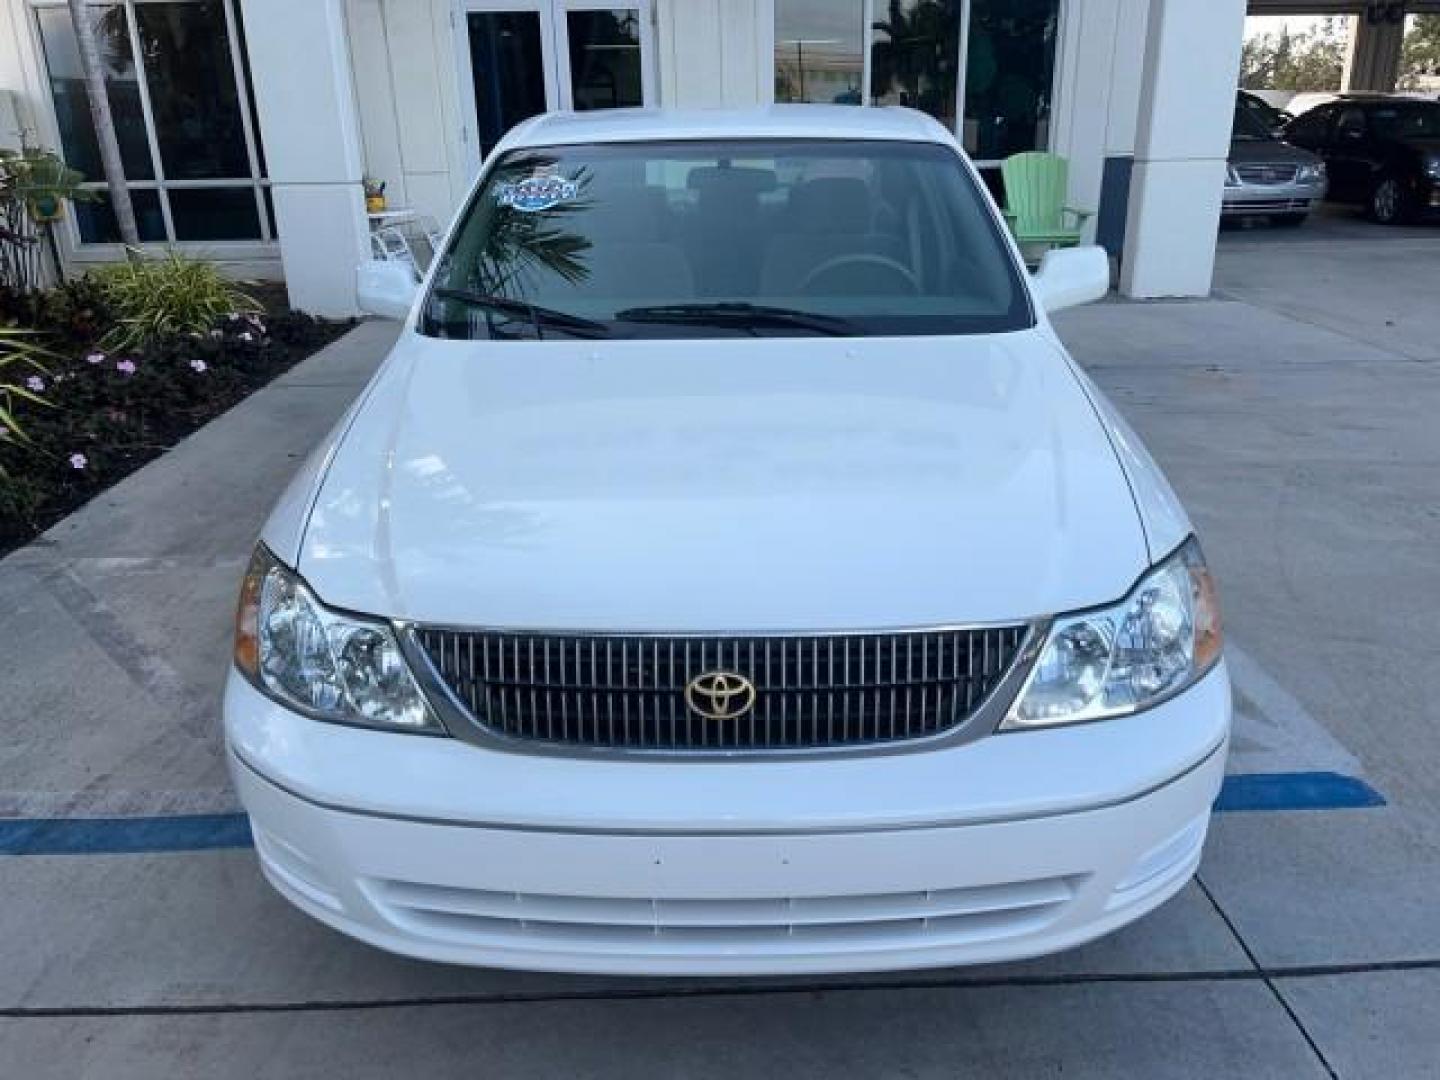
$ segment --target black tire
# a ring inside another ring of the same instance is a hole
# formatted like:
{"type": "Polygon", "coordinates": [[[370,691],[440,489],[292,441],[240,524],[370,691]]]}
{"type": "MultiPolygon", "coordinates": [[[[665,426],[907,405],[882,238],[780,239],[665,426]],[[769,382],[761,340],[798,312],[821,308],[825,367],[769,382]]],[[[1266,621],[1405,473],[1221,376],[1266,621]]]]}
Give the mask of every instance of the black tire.
{"type": "Polygon", "coordinates": [[[1307,221],[1309,216],[1308,212],[1271,215],[1270,220],[1273,226],[1290,228],[1299,227],[1307,221]]]}
{"type": "Polygon", "coordinates": [[[1396,176],[1388,174],[1383,176],[1377,181],[1372,189],[1368,200],[1367,209],[1372,220],[1385,225],[1402,225],[1411,217],[1410,193],[1403,180],[1396,176]]]}

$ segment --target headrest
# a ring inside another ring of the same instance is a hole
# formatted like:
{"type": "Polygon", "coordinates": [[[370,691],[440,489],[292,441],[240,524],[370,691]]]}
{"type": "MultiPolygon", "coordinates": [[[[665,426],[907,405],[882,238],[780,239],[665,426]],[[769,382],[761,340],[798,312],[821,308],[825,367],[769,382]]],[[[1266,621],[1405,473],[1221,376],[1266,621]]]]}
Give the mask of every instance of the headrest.
{"type": "Polygon", "coordinates": [[[596,193],[585,216],[585,228],[591,238],[618,239],[636,243],[656,241],[662,239],[666,232],[664,224],[667,208],[664,190],[655,187],[638,185],[612,188],[596,193]]]}
{"type": "Polygon", "coordinates": [[[863,233],[871,230],[872,202],[866,182],[857,178],[828,177],[807,181],[794,187],[790,193],[788,223],[791,231],[808,233],[863,233]]]}
{"type": "Polygon", "coordinates": [[[703,166],[692,169],[687,176],[687,186],[705,197],[711,195],[726,195],[754,198],[777,187],[776,175],[773,170],[722,165],[718,166],[703,166]]]}

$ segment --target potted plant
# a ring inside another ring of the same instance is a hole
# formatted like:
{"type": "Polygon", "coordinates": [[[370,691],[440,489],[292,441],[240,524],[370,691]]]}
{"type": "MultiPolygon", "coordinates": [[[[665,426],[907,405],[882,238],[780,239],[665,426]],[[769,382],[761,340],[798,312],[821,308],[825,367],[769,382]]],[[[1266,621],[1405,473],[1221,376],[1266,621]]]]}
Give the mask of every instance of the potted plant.
{"type": "Polygon", "coordinates": [[[387,205],[385,193],[386,183],[374,177],[366,175],[362,181],[365,197],[367,213],[380,213],[384,211],[387,205]]]}
{"type": "MultiPolygon", "coordinates": [[[[48,227],[63,217],[66,201],[95,201],[98,193],[83,187],[84,175],[68,166],[54,153],[33,148],[15,150],[0,148],[0,284],[26,293],[40,284],[41,268],[37,251],[42,237],[49,235],[48,227]]],[[[57,267],[60,263],[52,237],[52,256],[57,267]]]]}

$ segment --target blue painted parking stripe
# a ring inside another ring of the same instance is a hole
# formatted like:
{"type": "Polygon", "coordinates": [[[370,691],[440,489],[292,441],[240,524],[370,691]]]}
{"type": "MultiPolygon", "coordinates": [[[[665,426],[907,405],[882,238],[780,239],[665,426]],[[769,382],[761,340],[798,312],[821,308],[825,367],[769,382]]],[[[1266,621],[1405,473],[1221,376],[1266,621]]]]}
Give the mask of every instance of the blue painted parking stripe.
{"type": "Polygon", "coordinates": [[[0,820],[0,854],[17,855],[62,854],[119,854],[169,852],[249,847],[252,843],[248,817],[242,813],[155,817],[78,819],[20,819],[0,820]]]}
{"type": "Polygon", "coordinates": [[[1386,805],[1383,796],[1363,780],[1332,772],[1296,772],[1291,773],[1245,774],[1227,776],[1214,806],[1216,812],[1240,812],[1369,808],[1386,805]]]}
{"type": "MultiPolygon", "coordinates": [[[[109,854],[136,854],[249,848],[253,842],[247,815],[239,813],[150,817],[82,819],[0,819],[0,855],[109,854]]],[[[1363,808],[1386,805],[1382,795],[1362,780],[1330,772],[1227,775],[1214,806],[1216,813],[1363,808]]]]}

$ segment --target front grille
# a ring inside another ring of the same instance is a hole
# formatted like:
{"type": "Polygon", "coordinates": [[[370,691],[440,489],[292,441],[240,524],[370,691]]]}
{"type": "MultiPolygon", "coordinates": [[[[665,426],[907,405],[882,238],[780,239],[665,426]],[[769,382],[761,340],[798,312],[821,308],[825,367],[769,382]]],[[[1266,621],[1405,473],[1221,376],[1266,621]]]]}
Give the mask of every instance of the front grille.
{"type": "Polygon", "coordinates": [[[1242,183],[1252,185],[1281,185],[1295,183],[1299,166],[1280,164],[1241,164],[1234,168],[1242,183]]]}
{"type": "Polygon", "coordinates": [[[483,731],[505,738],[569,747],[682,752],[812,749],[886,743],[935,735],[957,728],[970,718],[1013,666],[1028,633],[1024,625],[1010,627],[823,636],[685,637],[530,634],[417,627],[414,638],[445,685],[483,731]],[[697,676],[715,672],[739,674],[754,686],[753,706],[742,715],[719,719],[704,716],[687,704],[686,688],[697,676]]]}

